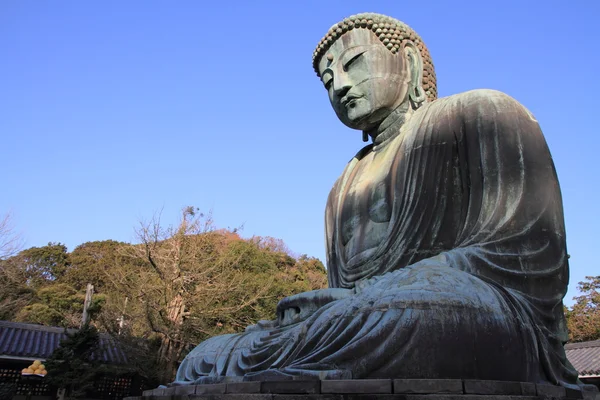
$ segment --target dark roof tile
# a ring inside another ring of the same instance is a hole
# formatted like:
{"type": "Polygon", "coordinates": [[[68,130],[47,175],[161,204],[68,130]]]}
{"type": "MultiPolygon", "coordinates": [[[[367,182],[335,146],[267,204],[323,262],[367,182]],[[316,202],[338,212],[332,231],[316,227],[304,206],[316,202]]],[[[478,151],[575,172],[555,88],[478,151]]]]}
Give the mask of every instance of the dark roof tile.
{"type": "MultiPolygon", "coordinates": [[[[33,324],[20,323],[5,321],[0,321],[0,356],[16,357],[40,359],[47,359],[58,346],[62,340],[66,338],[64,328],[56,327],[51,327],[33,324]]],[[[128,362],[126,356],[115,340],[108,334],[100,333],[100,345],[103,349],[100,353],[103,362],[114,364],[123,364],[128,362]]],[[[69,328],[68,332],[74,332],[75,330],[69,328]]]]}
{"type": "Polygon", "coordinates": [[[600,340],[585,342],[573,343],[565,345],[565,351],[568,359],[578,372],[581,378],[582,377],[600,376],[600,340]]]}

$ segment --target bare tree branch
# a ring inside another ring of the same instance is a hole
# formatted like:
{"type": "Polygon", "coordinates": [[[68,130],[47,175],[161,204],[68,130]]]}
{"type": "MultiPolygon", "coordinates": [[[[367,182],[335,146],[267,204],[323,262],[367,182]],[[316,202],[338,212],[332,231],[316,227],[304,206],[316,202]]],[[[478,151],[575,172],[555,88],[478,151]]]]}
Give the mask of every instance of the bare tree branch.
{"type": "Polygon", "coordinates": [[[23,247],[23,240],[21,234],[16,232],[15,231],[14,223],[12,214],[9,212],[0,218],[0,260],[16,255],[23,247]]]}

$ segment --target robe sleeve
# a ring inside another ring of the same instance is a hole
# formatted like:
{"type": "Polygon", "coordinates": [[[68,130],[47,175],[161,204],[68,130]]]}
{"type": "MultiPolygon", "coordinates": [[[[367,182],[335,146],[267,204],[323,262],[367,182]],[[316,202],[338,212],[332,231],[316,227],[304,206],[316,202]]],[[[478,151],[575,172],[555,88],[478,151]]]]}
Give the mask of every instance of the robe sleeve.
{"type": "Polygon", "coordinates": [[[555,169],[549,150],[538,123],[529,111],[509,96],[493,91],[482,91],[461,99],[458,105],[463,117],[463,128],[457,136],[453,129],[459,169],[463,172],[454,177],[462,183],[461,210],[464,215],[452,250],[444,252],[450,266],[470,273],[506,291],[506,295],[533,325],[537,334],[540,360],[548,378],[554,383],[575,383],[576,373],[564,354],[563,344],[568,339],[562,301],[567,289],[569,272],[561,194],[555,169]]]}
{"type": "Polygon", "coordinates": [[[436,263],[442,258],[449,267],[459,269],[478,277],[497,288],[514,307],[516,316],[534,327],[538,344],[540,362],[549,381],[557,384],[570,385],[576,382],[577,374],[566,358],[563,343],[568,339],[562,301],[567,289],[569,274],[562,201],[557,175],[549,150],[538,123],[531,113],[514,99],[500,92],[489,90],[477,90],[448,98],[426,111],[418,123],[418,132],[403,146],[405,158],[399,162],[398,177],[395,182],[395,199],[400,205],[393,232],[384,252],[390,255],[384,263],[389,268],[396,269],[429,259],[436,263]]]}
{"type": "Polygon", "coordinates": [[[460,131],[453,130],[457,169],[453,177],[455,182],[460,182],[460,203],[452,205],[461,211],[460,229],[456,230],[455,243],[447,254],[452,260],[453,266],[495,282],[500,285],[520,292],[532,301],[544,303],[545,314],[551,319],[558,304],[562,315],[562,300],[568,285],[568,266],[561,194],[551,156],[537,121],[522,105],[506,95],[493,91],[478,91],[459,102],[463,125],[460,131]]]}

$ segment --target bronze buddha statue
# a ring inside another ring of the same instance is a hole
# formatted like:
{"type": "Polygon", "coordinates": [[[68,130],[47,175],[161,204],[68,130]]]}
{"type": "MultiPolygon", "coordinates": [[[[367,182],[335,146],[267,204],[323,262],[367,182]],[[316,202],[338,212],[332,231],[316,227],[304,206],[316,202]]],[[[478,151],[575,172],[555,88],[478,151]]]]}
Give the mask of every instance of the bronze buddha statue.
{"type": "Polygon", "coordinates": [[[353,157],[329,194],[325,220],[329,288],[288,297],[279,303],[277,321],[263,321],[240,334],[218,336],[201,343],[183,361],[174,384],[206,383],[240,379],[260,379],[264,374],[304,376],[322,379],[402,378],[464,378],[549,383],[577,388],[577,373],[566,359],[563,344],[567,339],[562,300],[566,292],[569,275],[561,194],[553,162],[537,121],[527,109],[506,94],[490,90],[477,90],[438,99],[434,69],[429,53],[420,37],[407,24],[383,15],[368,13],[352,16],[333,26],[315,49],[313,64],[327,91],[338,118],[348,127],[363,131],[363,138],[373,140],[353,157]]]}

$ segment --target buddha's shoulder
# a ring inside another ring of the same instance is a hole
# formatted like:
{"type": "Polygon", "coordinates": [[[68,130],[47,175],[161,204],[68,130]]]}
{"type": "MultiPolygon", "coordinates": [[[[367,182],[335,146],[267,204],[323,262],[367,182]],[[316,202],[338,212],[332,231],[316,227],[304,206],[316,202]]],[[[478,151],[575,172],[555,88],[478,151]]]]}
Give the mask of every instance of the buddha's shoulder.
{"type": "Polygon", "coordinates": [[[430,113],[442,112],[447,115],[448,114],[467,116],[471,116],[475,113],[480,115],[497,116],[501,114],[510,114],[514,111],[526,112],[533,118],[528,110],[520,103],[509,95],[499,91],[490,89],[477,89],[441,98],[427,104],[423,111],[430,113]]]}

